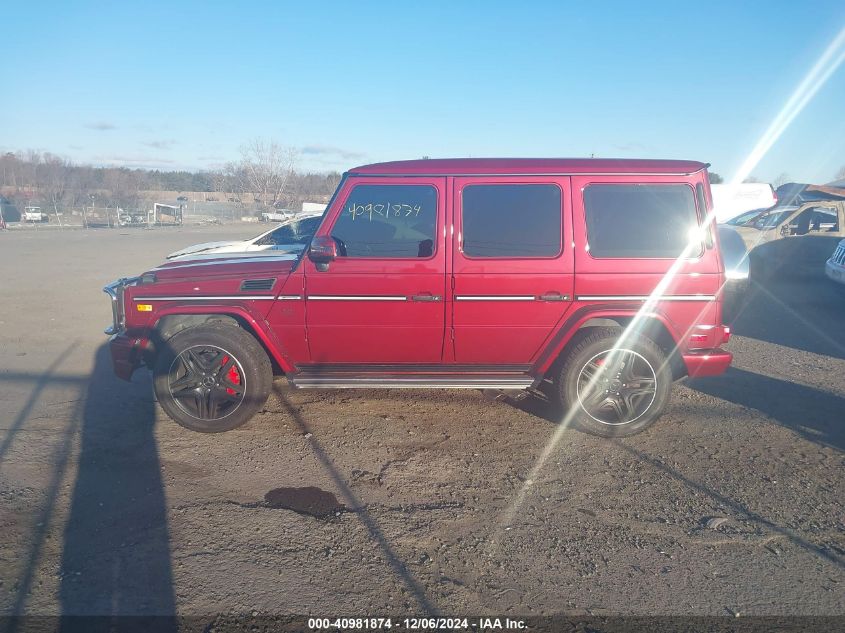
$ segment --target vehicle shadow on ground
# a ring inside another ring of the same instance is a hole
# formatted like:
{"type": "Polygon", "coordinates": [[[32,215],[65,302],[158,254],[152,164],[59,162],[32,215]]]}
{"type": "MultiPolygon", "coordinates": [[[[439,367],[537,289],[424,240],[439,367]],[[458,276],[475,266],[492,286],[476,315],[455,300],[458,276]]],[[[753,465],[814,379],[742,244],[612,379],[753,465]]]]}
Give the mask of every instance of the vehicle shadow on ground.
{"type": "MultiPolygon", "coordinates": [[[[845,562],[833,552],[808,541],[792,531],[777,524],[763,516],[753,511],[741,502],[724,495],[707,485],[693,480],[678,470],[655,458],[623,439],[605,439],[593,438],[600,442],[606,442],[628,453],[632,456],[680,482],[696,493],[704,494],[739,515],[746,517],[753,522],[783,536],[802,549],[840,568],[845,569],[845,562]]],[[[564,419],[565,411],[553,395],[540,392],[533,397],[518,401],[508,400],[512,406],[557,425],[564,419]]],[[[837,406],[840,411],[845,410],[845,400],[831,396],[832,400],[823,406],[837,406]]],[[[737,386],[738,391],[743,391],[743,387],[737,386]]],[[[786,383],[793,387],[799,386],[786,383]]]]}
{"type": "MultiPolygon", "coordinates": [[[[105,344],[97,352],[82,411],[78,465],[64,536],[60,573],[60,602],[62,615],[140,616],[174,616],[175,606],[166,504],[157,445],[154,435],[155,407],[147,374],[139,375],[131,385],[120,382],[113,374],[108,348],[105,344]]],[[[155,619],[155,631],[176,631],[176,621],[167,617],[155,619]]],[[[120,622],[109,623],[106,619],[88,623],[94,630],[120,627],[120,622]]],[[[73,629],[80,624],[69,620],[67,624],[73,629]]]]}
{"type": "Polygon", "coordinates": [[[763,283],[752,279],[748,290],[730,324],[734,334],[817,354],[845,359],[845,292],[823,277],[817,279],[780,279],[763,283]]]}
{"type": "Polygon", "coordinates": [[[379,547],[394,574],[422,610],[425,616],[438,616],[438,611],[428,598],[425,591],[393,549],[375,519],[357,497],[335,466],[325,449],[314,435],[312,430],[296,407],[291,404],[279,384],[275,384],[273,390],[276,398],[290,418],[298,427],[302,434],[308,436],[315,455],[336,486],[348,509],[354,512],[364,525],[372,539],[379,547]]]}
{"type": "Polygon", "coordinates": [[[610,440],[618,448],[628,453],[633,457],[651,465],[654,469],[678,481],[697,493],[703,494],[751,521],[771,531],[781,535],[797,546],[839,568],[845,569],[845,562],[828,548],[824,548],[810,542],[788,529],[776,524],[765,517],[753,511],[741,502],[722,494],[705,484],[692,480],[676,469],[638,449],[623,440],[610,440]]]}
{"type": "Polygon", "coordinates": [[[810,387],[736,368],[730,367],[723,376],[693,379],[686,384],[694,390],[759,411],[778,424],[790,429],[807,440],[845,451],[845,398],[810,387]]]}

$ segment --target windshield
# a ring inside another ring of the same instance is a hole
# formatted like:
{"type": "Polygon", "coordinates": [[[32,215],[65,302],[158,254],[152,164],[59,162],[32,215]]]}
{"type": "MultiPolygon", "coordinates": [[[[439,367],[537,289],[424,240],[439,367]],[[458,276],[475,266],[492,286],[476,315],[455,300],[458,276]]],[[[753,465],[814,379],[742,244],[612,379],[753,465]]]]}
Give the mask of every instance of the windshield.
{"type": "Polygon", "coordinates": [[[753,227],[760,229],[768,229],[776,227],[778,225],[791,214],[795,210],[787,210],[785,211],[769,212],[761,216],[753,222],[753,227]]]}
{"type": "Polygon", "coordinates": [[[741,214],[730,220],[725,223],[734,226],[741,226],[751,221],[763,212],[759,209],[755,209],[741,214]]]}
{"type": "Polygon", "coordinates": [[[257,241],[255,245],[264,246],[278,246],[287,245],[303,247],[308,244],[319,225],[323,216],[316,216],[299,220],[295,220],[280,226],[257,241]]]}

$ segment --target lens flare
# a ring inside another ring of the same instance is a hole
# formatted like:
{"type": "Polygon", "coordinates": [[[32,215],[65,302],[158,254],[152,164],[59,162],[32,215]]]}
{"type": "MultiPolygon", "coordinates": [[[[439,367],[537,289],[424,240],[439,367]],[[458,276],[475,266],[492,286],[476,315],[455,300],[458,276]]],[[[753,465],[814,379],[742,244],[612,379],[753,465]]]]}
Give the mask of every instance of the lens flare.
{"type": "MultiPolygon", "coordinates": [[[[845,60],[845,27],[832,41],[796,88],[730,180],[728,185],[734,189],[747,178],[799,114],[842,64],[845,60]]],[[[642,329],[643,321],[652,315],[655,307],[683,265],[701,246],[701,237],[697,235],[692,237],[683,251],[673,263],[623,332],[606,361],[612,366],[619,351],[625,348],[626,343],[642,329]]],[[[577,413],[576,406],[572,405],[565,414],[534,463],[525,481],[502,516],[499,526],[500,530],[510,525],[524,502],[527,495],[577,413]]],[[[587,383],[585,391],[592,391],[602,372],[596,372],[587,383]]],[[[710,226],[715,218],[715,210],[709,210],[701,226],[710,226]]],[[[686,340],[687,333],[678,342],[686,340]]]]}

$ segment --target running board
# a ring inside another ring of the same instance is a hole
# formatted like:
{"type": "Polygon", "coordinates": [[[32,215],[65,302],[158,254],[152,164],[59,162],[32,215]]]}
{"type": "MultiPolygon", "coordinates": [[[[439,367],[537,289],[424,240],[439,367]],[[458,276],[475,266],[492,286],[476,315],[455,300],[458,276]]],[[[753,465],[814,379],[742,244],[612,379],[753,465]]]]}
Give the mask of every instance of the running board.
{"type": "Polygon", "coordinates": [[[367,375],[346,373],[308,373],[288,375],[288,379],[293,387],[303,389],[358,388],[407,388],[431,389],[435,388],[513,390],[528,389],[534,385],[536,380],[528,374],[505,374],[478,376],[456,375],[418,375],[406,374],[402,375],[380,374],[367,375]]]}

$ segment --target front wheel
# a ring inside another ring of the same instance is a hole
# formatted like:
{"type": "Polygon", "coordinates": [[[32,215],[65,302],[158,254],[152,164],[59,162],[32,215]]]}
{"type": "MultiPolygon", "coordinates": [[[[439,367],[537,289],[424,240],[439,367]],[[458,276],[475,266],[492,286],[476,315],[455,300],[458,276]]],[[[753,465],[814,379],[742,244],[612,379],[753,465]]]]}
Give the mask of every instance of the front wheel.
{"type": "Polygon", "coordinates": [[[215,323],[192,327],[180,332],[161,344],[153,371],[153,380],[156,397],[167,414],[181,426],[195,431],[213,433],[231,430],[245,424],[266,402],[272,385],[272,369],[268,356],[253,336],[235,325],[215,323]]]}
{"type": "Polygon", "coordinates": [[[563,365],[559,381],[559,392],[567,415],[571,415],[575,426],[584,432],[605,437],[622,437],[639,433],[656,421],[668,404],[671,382],[671,373],[664,353],[653,341],[643,336],[631,334],[622,340],[622,328],[597,328],[574,346],[563,365]]]}

